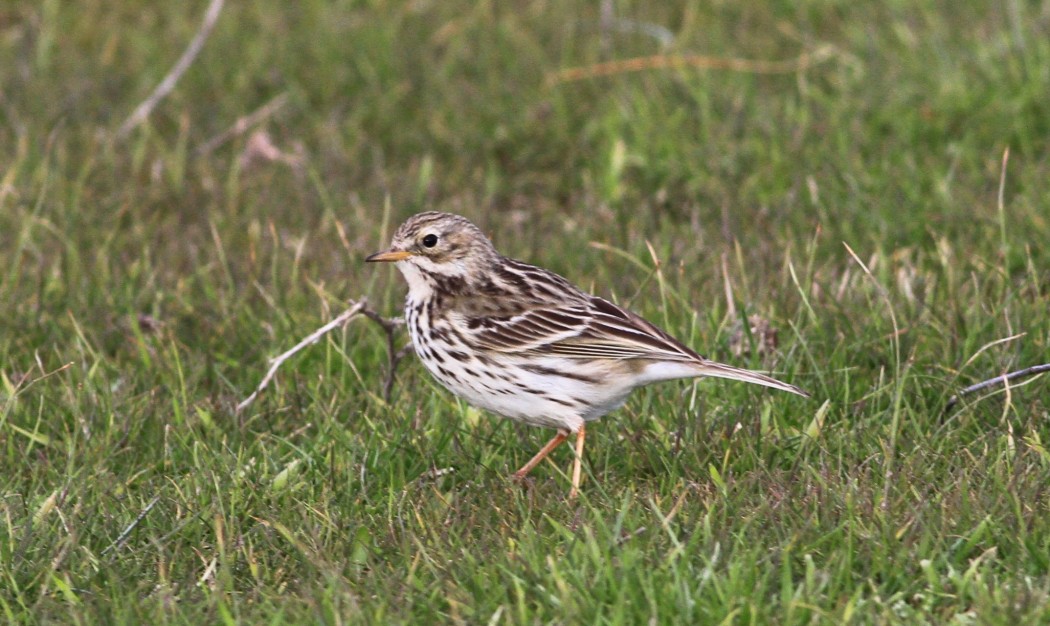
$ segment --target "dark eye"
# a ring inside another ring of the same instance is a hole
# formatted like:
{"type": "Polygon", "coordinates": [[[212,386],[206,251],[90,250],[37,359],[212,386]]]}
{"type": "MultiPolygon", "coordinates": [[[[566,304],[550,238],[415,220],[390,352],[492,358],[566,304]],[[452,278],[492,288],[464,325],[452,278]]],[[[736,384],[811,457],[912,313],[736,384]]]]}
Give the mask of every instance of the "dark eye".
{"type": "Polygon", "coordinates": [[[422,243],[424,247],[429,248],[433,248],[437,244],[438,240],[437,235],[433,234],[428,234],[422,239],[422,243]]]}

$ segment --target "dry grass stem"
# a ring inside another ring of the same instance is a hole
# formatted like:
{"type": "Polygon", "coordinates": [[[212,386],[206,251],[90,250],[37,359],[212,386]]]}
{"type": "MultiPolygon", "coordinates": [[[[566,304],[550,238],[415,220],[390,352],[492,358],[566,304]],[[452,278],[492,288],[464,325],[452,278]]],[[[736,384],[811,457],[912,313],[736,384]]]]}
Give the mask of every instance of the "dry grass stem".
{"type": "Polygon", "coordinates": [[[117,133],[118,138],[124,138],[132,130],[145,121],[160,101],[170,94],[177,82],[188,69],[198,55],[217,21],[225,0],[212,0],[206,11],[201,26],[187,48],[172,69],[157,86],[154,90],[133,112],[123,123],[117,133]]]}
{"type": "Polygon", "coordinates": [[[250,113],[237,119],[231,127],[198,146],[196,152],[198,156],[206,156],[232,139],[242,135],[255,126],[279,112],[288,103],[288,92],[279,94],[261,107],[250,113]]]}
{"type": "Polygon", "coordinates": [[[635,72],[659,69],[676,69],[689,68],[703,70],[725,70],[737,72],[759,74],[785,74],[800,71],[829,59],[832,55],[832,49],[826,46],[802,54],[795,59],[786,61],[771,61],[715,57],[699,55],[657,55],[605,62],[587,66],[564,69],[548,74],[546,78],[547,85],[552,86],[563,83],[635,72]]]}

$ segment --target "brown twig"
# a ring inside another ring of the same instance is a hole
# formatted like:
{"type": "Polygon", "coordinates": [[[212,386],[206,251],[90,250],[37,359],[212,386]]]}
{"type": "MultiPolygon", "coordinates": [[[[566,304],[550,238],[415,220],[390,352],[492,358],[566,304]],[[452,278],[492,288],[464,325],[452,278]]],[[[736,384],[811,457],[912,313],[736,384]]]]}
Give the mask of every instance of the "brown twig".
{"type": "Polygon", "coordinates": [[[599,63],[583,67],[569,68],[550,73],[546,79],[547,86],[552,86],[563,83],[644,70],[686,68],[723,70],[759,74],[781,74],[799,71],[826,60],[832,56],[831,47],[823,47],[811,52],[807,52],[792,60],[784,61],[770,61],[715,57],[698,55],[656,55],[599,63]]]}
{"type": "Polygon", "coordinates": [[[387,375],[384,384],[384,400],[389,401],[392,393],[397,366],[404,357],[413,350],[411,343],[407,344],[400,349],[396,349],[395,337],[396,331],[405,324],[402,318],[384,318],[374,311],[367,309],[362,313],[377,323],[384,330],[387,339],[388,361],[387,375]]]}
{"type": "Polygon", "coordinates": [[[385,318],[367,306],[367,299],[363,298],[331,321],[322,326],[300,341],[292,348],[271,360],[269,369],[253,393],[236,406],[235,413],[239,413],[254,401],[259,394],[266,388],[284,362],[306,347],[316,342],[322,337],[336,328],[343,326],[358,315],[362,315],[376,322],[383,330],[386,335],[388,351],[388,370],[384,385],[384,400],[388,401],[392,392],[397,365],[411,352],[411,344],[404,346],[400,350],[396,349],[396,331],[405,323],[399,318],[385,318]]]}
{"type": "Polygon", "coordinates": [[[1050,363],[1030,367],[998,376],[967,387],[951,397],[946,404],[945,412],[949,411],[958,403],[962,396],[972,393],[1000,384],[1005,385],[1015,380],[1047,372],[1050,372],[1050,363]]]}
{"type": "Polygon", "coordinates": [[[236,406],[235,412],[239,413],[256,399],[259,393],[265,389],[283,363],[307,346],[316,342],[323,336],[335,328],[343,325],[363,311],[367,305],[367,301],[362,299],[328,323],[319,328],[298,343],[294,347],[271,360],[271,366],[253,393],[236,406]]]}
{"type": "Polygon", "coordinates": [[[384,399],[389,402],[394,383],[394,377],[397,367],[402,360],[409,355],[414,353],[414,347],[410,340],[396,353],[389,363],[389,368],[387,374],[387,378],[384,385],[384,399]]]}
{"type": "Polygon", "coordinates": [[[224,131],[198,146],[195,151],[198,156],[205,156],[232,139],[243,134],[261,122],[277,113],[288,101],[288,93],[286,92],[275,97],[261,107],[250,113],[237,119],[233,125],[224,131]]]}
{"type": "Polygon", "coordinates": [[[201,26],[187,48],[172,69],[157,86],[154,90],[133,112],[123,123],[117,133],[118,138],[124,138],[132,130],[146,120],[158,103],[173,90],[177,82],[193,62],[203,47],[221,12],[225,0],[212,0],[206,11],[201,26]]]}

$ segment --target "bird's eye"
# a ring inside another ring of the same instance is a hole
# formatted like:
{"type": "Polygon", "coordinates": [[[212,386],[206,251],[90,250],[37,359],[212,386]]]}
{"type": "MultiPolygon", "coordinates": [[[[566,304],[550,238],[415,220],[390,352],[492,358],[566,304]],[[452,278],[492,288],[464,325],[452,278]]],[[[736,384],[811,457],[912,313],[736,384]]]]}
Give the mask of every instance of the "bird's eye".
{"type": "Polygon", "coordinates": [[[422,239],[422,243],[424,247],[429,248],[433,248],[437,244],[438,240],[437,235],[433,234],[428,234],[422,239]]]}

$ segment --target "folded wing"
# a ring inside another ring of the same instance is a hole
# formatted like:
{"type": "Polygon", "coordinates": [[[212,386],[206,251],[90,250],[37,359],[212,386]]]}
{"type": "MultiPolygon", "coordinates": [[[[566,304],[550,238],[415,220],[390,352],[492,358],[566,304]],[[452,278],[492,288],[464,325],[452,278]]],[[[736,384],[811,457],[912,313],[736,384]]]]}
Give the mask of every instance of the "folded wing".
{"type": "Polygon", "coordinates": [[[693,376],[709,376],[758,384],[807,397],[808,393],[795,386],[760,373],[715,362],[703,357],[646,320],[601,298],[591,296],[568,306],[546,303],[510,316],[474,318],[467,324],[478,329],[473,338],[478,348],[509,353],[547,354],[572,359],[644,360],[650,362],[646,369],[653,381],[693,376]]]}
{"type": "Polygon", "coordinates": [[[593,297],[583,301],[564,306],[550,304],[526,310],[516,315],[503,318],[490,317],[467,322],[479,328],[474,338],[480,348],[503,352],[536,352],[556,355],[568,358],[593,359],[597,358],[620,359],[636,359],[704,362],[702,357],[644,319],[601,298],[593,297]]]}

